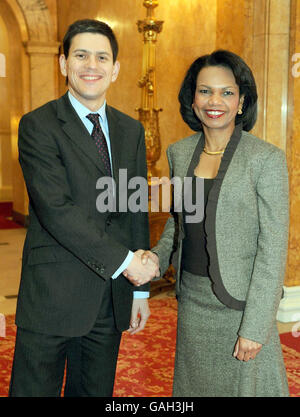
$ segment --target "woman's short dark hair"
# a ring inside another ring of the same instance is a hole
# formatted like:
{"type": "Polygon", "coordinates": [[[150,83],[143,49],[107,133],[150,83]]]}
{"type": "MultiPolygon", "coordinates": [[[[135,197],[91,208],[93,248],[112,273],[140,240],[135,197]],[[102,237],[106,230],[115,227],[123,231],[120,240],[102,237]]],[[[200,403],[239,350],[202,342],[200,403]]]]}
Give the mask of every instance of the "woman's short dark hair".
{"type": "Polygon", "coordinates": [[[202,124],[192,109],[196,87],[197,77],[200,71],[205,67],[214,66],[218,66],[231,69],[235,78],[236,83],[239,87],[240,96],[244,94],[243,112],[241,115],[237,114],[235,124],[243,123],[243,130],[250,131],[255,124],[257,116],[257,92],[255,80],[251,70],[241,57],[229,51],[223,50],[216,50],[212,54],[202,56],[195,60],[188,70],[181,86],[179,94],[180,110],[183,120],[195,131],[203,131],[202,124]]]}
{"type": "Polygon", "coordinates": [[[74,36],[81,33],[87,33],[85,32],[99,34],[106,36],[109,39],[113,55],[113,62],[115,62],[117,58],[118,52],[118,43],[114,33],[110,27],[110,26],[103,22],[98,20],[88,19],[79,20],[70,25],[64,37],[63,42],[63,52],[66,58],[68,58],[70,46],[71,46],[71,42],[74,36]]]}

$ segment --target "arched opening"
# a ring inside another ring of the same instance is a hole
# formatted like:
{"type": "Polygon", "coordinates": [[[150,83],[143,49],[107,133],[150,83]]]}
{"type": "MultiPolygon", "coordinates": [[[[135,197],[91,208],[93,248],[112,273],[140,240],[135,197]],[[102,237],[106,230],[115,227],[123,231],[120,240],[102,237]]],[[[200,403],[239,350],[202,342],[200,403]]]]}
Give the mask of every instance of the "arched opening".
{"type": "Polygon", "coordinates": [[[20,118],[23,114],[56,97],[57,93],[57,76],[56,61],[59,43],[55,41],[55,35],[53,29],[53,23],[47,6],[43,0],[5,0],[0,2],[0,53],[2,57],[0,63],[5,61],[5,77],[0,77],[0,201],[13,201],[13,216],[15,221],[26,224],[28,209],[28,198],[21,170],[18,161],[17,132],[20,118]],[[50,70],[48,74],[42,69],[46,67],[50,70]]]}
{"type": "Polygon", "coordinates": [[[23,93],[27,74],[26,67],[27,62],[22,40],[20,26],[18,21],[11,7],[5,2],[0,2],[0,52],[4,58],[1,61],[2,65],[1,69],[0,86],[0,202],[7,201],[14,201],[15,189],[17,185],[15,182],[18,176],[19,167],[17,161],[17,140],[16,136],[17,122],[26,107],[26,97],[23,93]]]}

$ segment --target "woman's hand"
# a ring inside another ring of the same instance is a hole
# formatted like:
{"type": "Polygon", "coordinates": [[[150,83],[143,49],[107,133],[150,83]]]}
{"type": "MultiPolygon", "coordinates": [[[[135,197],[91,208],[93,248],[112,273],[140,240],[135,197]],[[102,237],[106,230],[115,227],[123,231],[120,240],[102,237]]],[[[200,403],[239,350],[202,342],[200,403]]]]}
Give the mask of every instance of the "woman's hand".
{"type": "Polygon", "coordinates": [[[250,359],[255,359],[256,356],[260,351],[262,347],[262,344],[256,342],[242,337],[239,337],[235,346],[235,349],[233,355],[235,357],[239,360],[246,361],[246,362],[250,359]]]}

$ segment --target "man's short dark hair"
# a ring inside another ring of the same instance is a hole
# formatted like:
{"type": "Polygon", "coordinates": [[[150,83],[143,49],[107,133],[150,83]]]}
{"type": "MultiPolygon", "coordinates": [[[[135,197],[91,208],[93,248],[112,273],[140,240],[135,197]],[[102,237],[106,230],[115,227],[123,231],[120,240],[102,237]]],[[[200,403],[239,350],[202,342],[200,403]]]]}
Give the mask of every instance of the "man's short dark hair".
{"type": "Polygon", "coordinates": [[[244,95],[243,112],[241,115],[237,114],[235,121],[236,125],[242,122],[243,126],[243,130],[247,131],[251,130],[255,123],[257,118],[257,92],[255,80],[251,70],[241,57],[229,51],[223,50],[216,50],[212,54],[202,56],[195,60],[188,70],[181,86],[179,94],[180,110],[183,120],[195,131],[203,131],[202,124],[192,109],[192,105],[196,89],[197,76],[204,67],[217,66],[231,69],[235,78],[236,83],[239,87],[239,92],[240,96],[244,95]]]}
{"type": "Polygon", "coordinates": [[[70,48],[73,37],[81,33],[89,33],[100,34],[105,36],[109,39],[113,55],[113,62],[115,62],[117,58],[118,52],[118,43],[114,33],[110,27],[110,26],[103,22],[98,20],[88,19],[79,20],[70,25],[64,37],[63,42],[63,52],[66,58],[68,58],[70,48]]]}

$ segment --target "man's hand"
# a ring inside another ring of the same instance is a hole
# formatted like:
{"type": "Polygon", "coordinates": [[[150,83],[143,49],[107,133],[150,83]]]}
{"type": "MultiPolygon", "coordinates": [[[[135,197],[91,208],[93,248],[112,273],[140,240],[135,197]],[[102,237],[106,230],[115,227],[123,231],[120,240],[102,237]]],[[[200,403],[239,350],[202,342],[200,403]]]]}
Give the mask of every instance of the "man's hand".
{"type": "Polygon", "coordinates": [[[233,356],[240,360],[248,362],[247,361],[250,359],[255,359],[256,356],[260,351],[262,347],[262,344],[250,340],[245,338],[239,337],[235,346],[235,348],[233,356]]]}
{"type": "Polygon", "coordinates": [[[159,269],[158,265],[153,260],[149,258],[147,262],[142,263],[141,257],[145,250],[140,249],[134,253],[133,259],[125,271],[123,271],[123,275],[133,284],[136,286],[142,285],[150,281],[155,277],[160,277],[159,269]]]}
{"type": "Polygon", "coordinates": [[[158,256],[154,253],[148,250],[143,252],[141,256],[141,260],[143,265],[147,264],[147,263],[149,259],[153,261],[153,262],[157,264],[157,265],[159,269],[159,260],[158,256]]]}
{"type": "Polygon", "coordinates": [[[131,314],[130,327],[127,331],[132,335],[139,332],[139,331],[143,330],[150,315],[150,311],[148,303],[148,299],[134,299],[133,301],[132,310],[131,314]]]}

